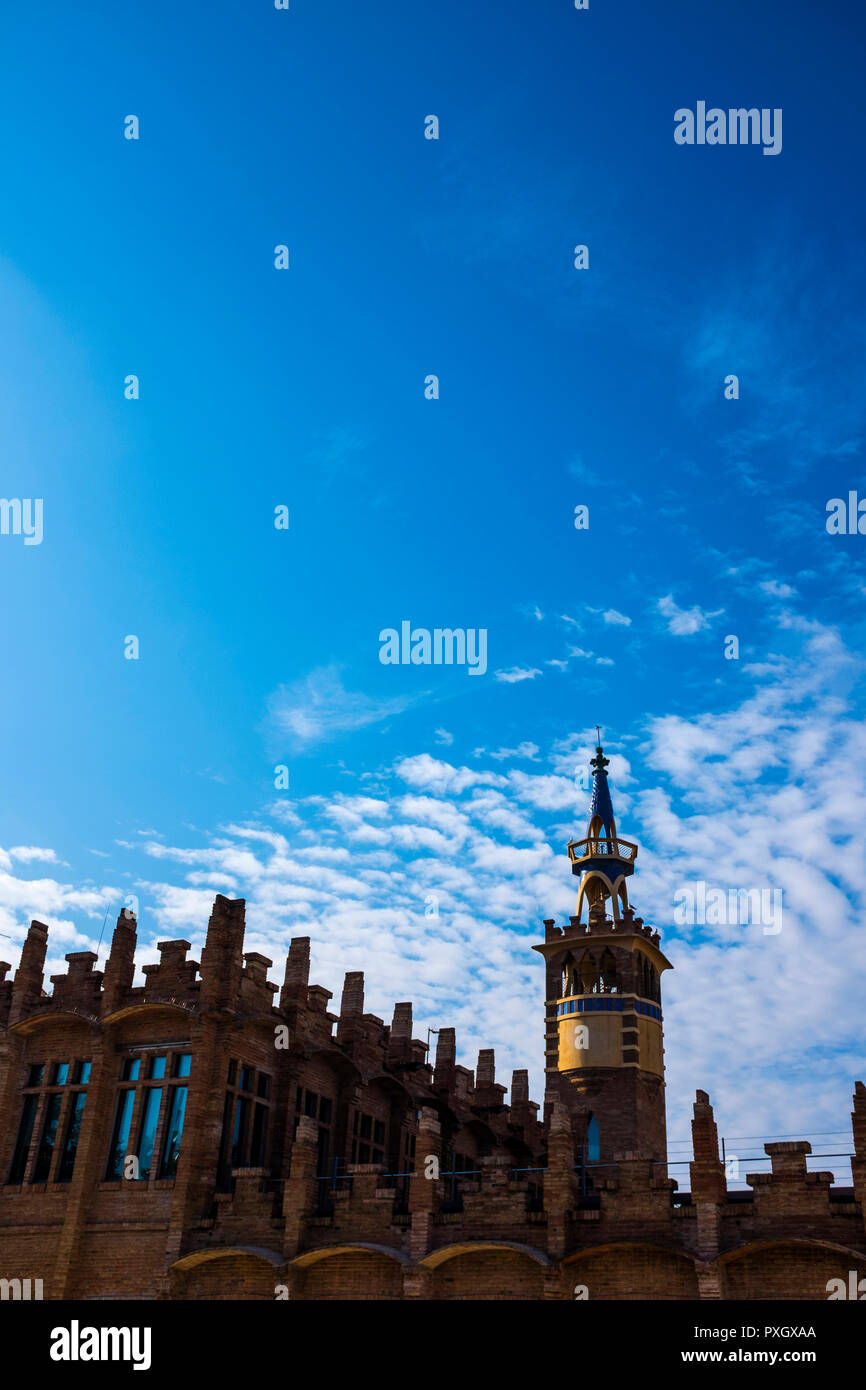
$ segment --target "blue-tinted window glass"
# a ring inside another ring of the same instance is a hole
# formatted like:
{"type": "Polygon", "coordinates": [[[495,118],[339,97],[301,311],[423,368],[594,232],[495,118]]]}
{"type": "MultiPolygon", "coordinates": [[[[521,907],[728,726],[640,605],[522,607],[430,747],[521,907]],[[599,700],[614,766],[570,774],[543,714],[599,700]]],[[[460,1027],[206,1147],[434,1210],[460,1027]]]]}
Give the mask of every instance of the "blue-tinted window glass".
{"type": "Polygon", "coordinates": [[[73,1084],[87,1084],[90,1078],[91,1064],[89,1061],[77,1061],[74,1066],[72,1077],[73,1084]]]}
{"type": "Polygon", "coordinates": [[[35,1064],[30,1066],[26,1083],[27,1087],[36,1087],[41,1086],[43,1080],[45,1069],[44,1064],[35,1064]]]}
{"type": "Polygon", "coordinates": [[[600,1161],[600,1134],[598,1124],[594,1116],[591,1115],[587,1130],[587,1162],[594,1163],[600,1161]]]}
{"type": "Polygon", "coordinates": [[[174,1060],[173,1073],[175,1077],[189,1077],[191,1065],[191,1054],[176,1054],[174,1060]]]}
{"type": "Polygon", "coordinates": [[[140,1059],[136,1058],[125,1058],[122,1063],[121,1076],[122,1080],[127,1081],[134,1081],[138,1079],[140,1068],[140,1059]]]}
{"type": "Polygon", "coordinates": [[[237,1098],[231,1158],[231,1167],[238,1167],[244,1165],[250,1103],[246,1098],[237,1098]]]}
{"type": "Polygon", "coordinates": [[[55,1063],[52,1072],[51,1084],[61,1086],[66,1084],[69,1072],[69,1063],[55,1063]]]}
{"type": "Polygon", "coordinates": [[[38,1104],[38,1095],[28,1095],[24,1099],[18,1135],[8,1179],[10,1184],[20,1184],[23,1180],[27,1162],[38,1104]]]}
{"type": "Polygon", "coordinates": [[[61,1094],[52,1094],[48,1098],[45,1110],[45,1118],[32,1181],[36,1183],[46,1181],[50,1170],[56,1139],[62,1099],[61,1094]]]}
{"type": "Polygon", "coordinates": [[[171,1088],[170,1097],[170,1106],[163,1149],[163,1158],[159,1174],[160,1178],[170,1178],[175,1176],[179,1157],[187,1097],[187,1087],[180,1086],[171,1088]]]}
{"type": "Polygon", "coordinates": [[[148,1072],[148,1077],[152,1079],[161,1079],[165,1077],[166,1071],[166,1056],[151,1057],[148,1072]]]}
{"type": "Polygon", "coordinates": [[[73,1094],[67,1123],[65,1141],[58,1171],[57,1180],[62,1182],[70,1180],[72,1176],[79,1139],[86,1096],[84,1091],[73,1094]]]}
{"type": "Polygon", "coordinates": [[[123,1175],[123,1161],[128,1151],[128,1145],[135,1092],[132,1088],[119,1092],[114,1126],[108,1163],[106,1171],[106,1180],[120,1179],[123,1175]]]}
{"type": "Polygon", "coordinates": [[[153,1157],[153,1152],[162,1093],[162,1088],[147,1088],[140,1133],[138,1151],[140,1177],[147,1180],[150,1176],[153,1157]]]}

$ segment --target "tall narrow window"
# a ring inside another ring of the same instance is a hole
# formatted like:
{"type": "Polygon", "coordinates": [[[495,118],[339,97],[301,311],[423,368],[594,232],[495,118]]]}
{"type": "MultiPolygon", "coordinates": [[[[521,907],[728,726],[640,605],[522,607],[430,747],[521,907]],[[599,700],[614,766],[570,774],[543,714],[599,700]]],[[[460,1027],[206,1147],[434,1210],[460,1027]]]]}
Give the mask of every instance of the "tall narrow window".
{"type": "Polygon", "coordinates": [[[146,1090],[144,1109],[139,1136],[138,1154],[140,1179],[150,1178],[156,1132],[162,1093],[162,1087],[151,1087],[146,1090]]]}
{"type": "Polygon", "coordinates": [[[45,1116],[41,1138],[32,1179],[34,1183],[46,1182],[49,1174],[55,1146],[62,1099],[62,1094],[52,1092],[48,1097],[45,1109],[45,1116]]]}
{"type": "Polygon", "coordinates": [[[243,1097],[237,1097],[231,1156],[231,1164],[233,1168],[245,1166],[246,1146],[250,1101],[243,1097]]]}
{"type": "MultiPolygon", "coordinates": [[[[248,1065],[233,1061],[229,1065],[228,1080],[218,1167],[219,1182],[224,1188],[230,1182],[232,1169],[265,1166],[267,1152],[268,1114],[271,1089],[271,1076],[248,1065]]],[[[301,1114],[304,1094],[302,1086],[296,1090],[296,1111],[301,1114]]],[[[318,1097],[310,1093],[312,1110],[306,1112],[315,1115],[315,1107],[318,1097]]]]}
{"type": "Polygon", "coordinates": [[[257,1103],[254,1108],[254,1112],[250,1156],[250,1167],[263,1167],[264,1161],[268,1112],[267,1106],[257,1103]]]}
{"type": "Polygon", "coordinates": [[[599,1126],[593,1114],[589,1120],[587,1128],[587,1162],[592,1163],[598,1163],[600,1160],[600,1137],[599,1126]]]}
{"type": "Polygon", "coordinates": [[[329,1158],[330,1144],[330,1133],[328,1129],[324,1127],[320,1127],[318,1131],[317,1150],[317,1174],[324,1175],[327,1171],[327,1167],[329,1158]]]}
{"type": "Polygon", "coordinates": [[[159,1173],[160,1178],[170,1178],[175,1176],[179,1157],[187,1097],[187,1086],[176,1086],[171,1090],[162,1161],[159,1173]]]}
{"type": "Polygon", "coordinates": [[[86,1092],[80,1091],[72,1095],[69,1109],[64,1143],[57,1178],[59,1182],[69,1181],[72,1176],[78,1146],[86,1096],[86,1092]]]}
{"type": "Polygon", "coordinates": [[[9,1184],[20,1184],[23,1180],[32,1137],[38,1103],[38,1096],[34,1094],[24,1098],[18,1134],[8,1179],[9,1184]]]}
{"type": "Polygon", "coordinates": [[[123,1176],[123,1161],[128,1152],[129,1137],[135,1092],[133,1088],[119,1092],[106,1176],[107,1181],[119,1179],[123,1176]]]}

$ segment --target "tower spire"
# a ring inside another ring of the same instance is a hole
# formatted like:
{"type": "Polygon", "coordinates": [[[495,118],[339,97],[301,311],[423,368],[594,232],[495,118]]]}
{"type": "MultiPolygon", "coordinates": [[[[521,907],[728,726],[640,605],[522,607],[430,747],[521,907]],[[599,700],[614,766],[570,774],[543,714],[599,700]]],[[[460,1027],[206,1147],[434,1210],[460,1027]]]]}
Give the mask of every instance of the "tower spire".
{"type": "Polygon", "coordinates": [[[599,734],[599,742],[596,748],[596,756],[590,762],[590,766],[593,770],[593,784],[590,808],[590,836],[592,833],[592,822],[598,817],[608,839],[616,837],[614,817],[606,769],[610,761],[604,755],[600,740],[600,730],[596,729],[599,734]]]}
{"type": "Polygon", "coordinates": [[[629,909],[626,879],[632,875],[638,850],[637,844],[618,837],[611,797],[607,769],[611,760],[606,757],[600,740],[600,728],[596,725],[599,738],[594,759],[590,760],[593,778],[587,833],[584,839],[570,842],[568,848],[573,873],[581,878],[577,904],[577,920],[580,920],[585,902],[590,916],[605,918],[608,902],[612,909],[614,922],[620,922],[621,914],[629,909]]]}

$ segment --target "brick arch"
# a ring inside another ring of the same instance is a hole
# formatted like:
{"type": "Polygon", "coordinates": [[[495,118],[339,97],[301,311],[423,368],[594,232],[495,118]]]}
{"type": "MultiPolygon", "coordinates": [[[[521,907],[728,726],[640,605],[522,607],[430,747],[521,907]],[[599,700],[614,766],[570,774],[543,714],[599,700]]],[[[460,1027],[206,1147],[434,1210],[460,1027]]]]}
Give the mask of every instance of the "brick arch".
{"type": "Polygon", "coordinates": [[[657,1300],[680,1301],[700,1298],[694,1258],[684,1252],[649,1243],[633,1242],[620,1242],[592,1248],[569,1257],[562,1262],[562,1272],[568,1296],[572,1298],[575,1285],[586,1286],[588,1301],[628,1301],[657,1300]]]}
{"type": "Polygon", "coordinates": [[[340,1245],[306,1252],[291,1264],[294,1273],[292,1298],[301,1301],[357,1300],[397,1300],[403,1298],[403,1271],[408,1262],[400,1253],[383,1246],[361,1245],[340,1245]]]}
{"type": "Polygon", "coordinates": [[[284,1280],[285,1263],[282,1257],[274,1252],[258,1247],[221,1247],[194,1252],[176,1262],[169,1270],[170,1298],[177,1301],[274,1300],[276,1286],[284,1280]]]}
{"type": "Polygon", "coordinates": [[[847,1288],[850,1270],[856,1271],[857,1281],[866,1278],[866,1256],[847,1247],[827,1242],[797,1238],[788,1240],[772,1240],[753,1242],[725,1253],[718,1262],[723,1272],[723,1295],[726,1299],[822,1301],[828,1299],[827,1282],[832,1279],[843,1279],[847,1288]]]}
{"type": "Polygon", "coordinates": [[[549,1262],[546,1256],[531,1247],[503,1242],[467,1242],[437,1250],[420,1262],[433,1272],[430,1298],[438,1300],[509,1301],[524,1300],[541,1300],[544,1296],[544,1278],[549,1262]]]}

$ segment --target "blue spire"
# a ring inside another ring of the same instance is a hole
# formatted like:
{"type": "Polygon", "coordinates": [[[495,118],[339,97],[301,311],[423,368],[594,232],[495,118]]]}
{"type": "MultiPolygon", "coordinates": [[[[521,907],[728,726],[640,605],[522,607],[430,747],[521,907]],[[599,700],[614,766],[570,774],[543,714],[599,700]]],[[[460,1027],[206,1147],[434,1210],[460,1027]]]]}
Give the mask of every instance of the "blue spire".
{"type": "Polygon", "coordinates": [[[613,810],[607,776],[605,768],[610,761],[603,756],[603,749],[599,743],[596,750],[596,757],[592,760],[590,765],[593,769],[593,786],[590,807],[590,820],[596,816],[601,818],[602,825],[608,838],[612,836],[613,810]]]}

